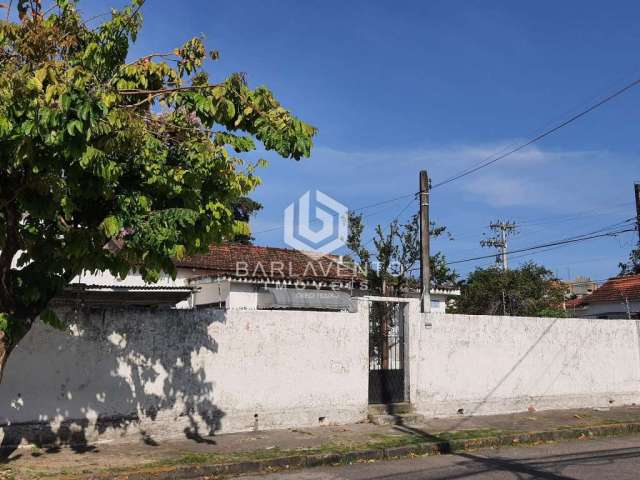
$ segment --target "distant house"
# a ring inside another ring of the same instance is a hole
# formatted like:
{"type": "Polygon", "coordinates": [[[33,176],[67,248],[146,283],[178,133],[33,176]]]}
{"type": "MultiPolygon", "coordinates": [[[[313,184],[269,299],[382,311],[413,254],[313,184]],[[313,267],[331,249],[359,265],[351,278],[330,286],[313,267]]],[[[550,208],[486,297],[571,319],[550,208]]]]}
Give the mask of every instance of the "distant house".
{"type": "Polygon", "coordinates": [[[211,245],[208,253],[186,258],[175,262],[177,269],[176,279],[164,274],[156,284],[146,284],[139,273],[132,272],[124,279],[116,278],[108,272],[84,273],[74,278],[59,300],[102,306],[115,305],[133,305],[177,308],[181,309],[211,307],[251,310],[260,309],[296,309],[345,311],[351,309],[353,292],[367,287],[362,274],[336,256],[311,256],[296,250],[238,244],[211,245]]]}
{"type": "MultiPolygon", "coordinates": [[[[196,306],[210,306],[221,305],[228,309],[294,309],[347,310],[351,304],[350,297],[368,294],[364,273],[344,262],[340,256],[328,255],[316,257],[297,250],[236,244],[211,245],[208,254],[195,256],[176,262],[180,274],[189,277],[189,285],[198,287],[194,302],[196,306]]],[[[431,312],[444,313],[451,298],[460,295],[458,288],[440,287],[431,290],[431,312]]]]}
{"type": "Polygon", "coordinates": [[[640,318],[640,275],[617,277],[609,279],[599,288],[592,293],[581,298],[565,301],[565,308],[572,317],[610,319],[631,318],[640,318]]]}
{"type": "MultiPolygon", "coordinates": [[[[364,273],[334,255],[316,256],[292,249],[236,244],[210,245],[208,253],[185,258],[176,262],[177,274],[175,280],[165,274],[157,284],[146,284],[139,273],[132,272],[124,279],[115,278],[107,272],[85,273],[75,278],[61,297],[66,301],[74,301],[101,306],[112,305],[134,305],[184,309],[210,307],[238,310],[277,309],[323,310],[346,311],[353,307],[352,297],[369,294],[364,273]]],[[[460,293],[457,288],[439,287],[431,290],[431,312],[444,313],[448,302],[460,293]]]]}
{"type": "Polygon", "coordinates": [[[458,287],[446,286],[437,286],[439,287],[432,288],[430,292],[430,299],[431,313],[446,313],[446,307],[455,305],[455,298],[460,296],[460,290],[458,287]]]}
{"type": "Polygon", "coordinates": [[[563,282],[566,288],[567,296],[572,299],[581,298],[594,292],[597,288],[597,283],[587,277],[578,276],[573,280],[568,280],[563,282]]]}
{"type": "Polygon", "coordinates": [[[310,256],[299,250],[238,244],[211,245],[208,253],[187,258],[176,262],[177,270],[189,279],[188,284],[198,288],[193,301],[195,306],[219,306],[229,309],[295,309],[350,310],[354,291],[366,287],[362,274],[336,256],[310,256]]]}

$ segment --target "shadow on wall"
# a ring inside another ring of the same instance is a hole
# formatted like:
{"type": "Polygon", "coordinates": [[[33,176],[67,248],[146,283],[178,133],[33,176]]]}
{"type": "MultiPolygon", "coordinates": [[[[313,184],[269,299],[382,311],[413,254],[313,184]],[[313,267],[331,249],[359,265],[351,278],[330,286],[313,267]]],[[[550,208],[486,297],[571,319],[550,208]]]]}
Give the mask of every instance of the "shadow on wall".
{"type": "Polygon", "coordinates": [[[224,312],[218,310],[182,311],[126,310],[91,310],[75,313],[71,311],[60,312],[73,322],[72,332],[62,332],[38,323],[16,349],[9,360],[0,389],[0,430],[2,434],[0,446],[0,460],[6,460],[23,440],[53,453],[66,444],[79,453],[92,450],[90,443],[99,436],[122,436],[133,431],[149,444],[157,444],[156,438],[181,435],[175,429],[180,428],[184,436],[195,441],[215,443],[208,437],[220,428],[220,421],[224,413],[213,404],[213,384],[207,380],[204,365],[219,350],[210,328],[216,322],[224,322],[224,312]]]}

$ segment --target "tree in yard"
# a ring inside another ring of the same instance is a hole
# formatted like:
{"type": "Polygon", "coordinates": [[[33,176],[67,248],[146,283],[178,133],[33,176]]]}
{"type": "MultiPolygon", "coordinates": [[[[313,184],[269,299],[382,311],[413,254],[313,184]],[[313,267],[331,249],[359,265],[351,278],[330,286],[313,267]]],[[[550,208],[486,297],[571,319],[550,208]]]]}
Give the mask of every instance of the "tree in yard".
{"type": "Polygon", "coordinates": [[[619,263],[619,267],[620,271],[618,275],[623,276],[636,275],[640,274],[640,243],[638,243],[636,247],[630,252],[628,260],[626,263],[619,263]]]}
{"type": "MultiPolygon", "coordinates": [[[[419,215],[415,215],[405,224],[401,225],[397,219],[391,222],[387,229],[383,229],[381,225],[377,225],[373,242],[375,253],[371,252],[363,242],[362,235],[364,229],[363,216],[359,214],[349,213],[349,234],[347,240],[347,246],[356,258],[361,268],[367,272],[369,290],[380,295],[395,296],[402,294],[408,287],[419,288],[418,282],[414,273],[419,273],[418,265],[420,258],[420,234],[419,215]]],[[[432,286],[455,284],[458,278],[458,274],[447,266],[445,256],[439,252],[430,257],[432,286]]],[[[430,237],[437,237],[446,233],[446,228],[432,223],[430,227],[430,237]]]]}
{"type": "Polygon", "coordinates": [[[456,300],[455,313],[488,315],[543,316],[565,316],[561,306],[564,299],[565,289],[554,277],[551,271],[530,261],[519,268],[505,271],[497,267],[479,268],[469,274],[468,278],[461,283],[461,297],[456,300]]]}
{"type": "Polygon", "coordinates": [[[254,139],[284,157],[299,159],[309,155],[315,130],[282,107],[266,87],[249,88],[243,74],[234,74],[213,84],[204,67],[206,59],[216,60],[218,52],[207,52],[201,39],[195,37],[170,53],[154,53],[128,62],[127,53],[141,26],[142,0],[134,0],[125,9],[112,11],[111,19],[92,29],[84,23],[72,0],[57,0],[45,13],[39,0],[18,0],[19,22],[0,21],[0,372],[13,348],[29,330],[37,317],[54,326],[63,326],[47,305],[80,271],[108,271],[123,278],[132,268],[138,269],[147,281],[156,281],[162,272],[176,273],[172,259],[205,251],[211,242],[220,242],[246,230],[236,220],[235,207],[260,183],[254,169],[263,163],[248,164],[235,154],[254,150],[254,139]]]}
{"type": "Polygon", "coordinates": [[[246,228],[238,228],[233,237],[234,242],[246,245],[251,245],[255,239],[251,234],[251,230],[249,227],[249,222],[252,216],[264,207],[262,204],[248,197],[241,197],[233,202],[231,206],[236,221],[240,222],[240,225],[246,225],[246,228]]]}

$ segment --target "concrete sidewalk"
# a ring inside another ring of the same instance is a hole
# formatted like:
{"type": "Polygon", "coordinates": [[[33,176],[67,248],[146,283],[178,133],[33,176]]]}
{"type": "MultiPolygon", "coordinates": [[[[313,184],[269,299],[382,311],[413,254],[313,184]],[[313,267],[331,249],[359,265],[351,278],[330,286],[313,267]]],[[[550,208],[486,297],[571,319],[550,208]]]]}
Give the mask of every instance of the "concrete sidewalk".
{"type": "Polygon", "coordinates": [[[123,444],[104,443],[95,445],[35,447],[23,447],[13,450],[5,449],[0,456],[0,479],[69,478],[126,478],[130,479],[175,478],[198,478],[221,473],[241,473],[306,466],[388,458],[417,454],[442,453],[455,450],[500,445],[531,443],[629,433],[640,433],[640,405],[599,410],[584,409],[522,413],[506,415],[430,419],[421,424],[379,426],[367,423],[345,426],[333,426],[220,435],[194,441],[185,439],[157,442],[150,438],[141,438],[139,442],[123,444]]]}

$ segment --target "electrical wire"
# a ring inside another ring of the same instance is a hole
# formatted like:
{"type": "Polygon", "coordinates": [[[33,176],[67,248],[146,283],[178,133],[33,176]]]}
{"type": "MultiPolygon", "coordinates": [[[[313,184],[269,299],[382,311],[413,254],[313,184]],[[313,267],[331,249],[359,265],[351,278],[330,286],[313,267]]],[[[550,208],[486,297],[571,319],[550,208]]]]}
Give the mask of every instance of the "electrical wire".
{"type": "MultiPolygon", "coordinates": [[[[612,93],[567,119],[523,143],[503,153],[504,148],[498,152],[491,155],[483,161],[475,166],[464,170],[438,183],[431,185],[430,190],[443,186],[472,174],[512,155],[518,152],[567,126],[640,84],[640,79],[636,79],[628,84],[612,93]]],[[[412,193],[400,196],[363,206],[352,210],[354,212],[360,211],[394,202],[401,199],[409,197],[415,197],[419,192],[412,193]]],[[[253,233],[257,234],[266,233],[284,228],[284,224],[271,228],[253,233]]]]}
{"type": "MultiPolygon", "coordinates": [[[[395,217],[389,224],[389,226],[394,222],[398,220],[402,215],[413,203],[415,199],[415,198],[412,198],[400,211],[395,217]]],[[[374,241],[376,237],[374,234],[363,246],[365,247],[369,245],[374,241]]],[[[386,231],[386,226],[383,230],[383,232],[386,231]]],[[[415,193],[414,196],[415,197],[415,193]]]]}
{"type": "MultiPolygon", "coordinates": [[[[531,252],[540,253],[558,248],[566,245],[603,237],[616,236],[623,233],[638,231],[636,227],[621,230],[607,231],[614,227],[619,227],[637,218],[633,218],[612,224],[612,225],[579,235],[528,247],[509,251],[509,255],[527,252],[531,252]]],[[[448,261],[447,265],[459,264],[474,261],[495,258],[497,254],[492,254],[452,261],[448,261]]],[[[517,258],[528,255],[516,255],[509,258],[517,258]]],[[[419,268],[412,268],[409,272],[417,270],[419,268]]]]}
{"type": "MultiPolygon", "coordinates": [[[[637,231],[633,228],[631,229],[627,229],[593,235],[577,238],[572,238],[529,247],[520,249],[512,250],[508,253],[513,254],[531,251],[554,246],[580,242],[598,238],[616,236],[623,233],[637,231]]],[[[487,255],[447,262],[448,265],[452,265],[491,258],[495,258],[496,254],[490,254],[492,255],[487,255]]]]}
{"type": "Polygon", "coordinates": [[[636,202],[625,202],[614,205],[607,209],[597,208],[556,217],[543,217],[535,219],[520,221],[516,222],[519,227],[524,227],[544,225],[567,222],[570,222],[574,220],[578,220],[586,217],[590,217],[608,215],[627,206],[634,204],[636,202]]]}
{"type": "Polygon", "coordinates": [[[460,179],[492,165],[518,152],[552,134],[586,115],[619,96],[630,90],[640,84],[640,79],[636,79],[623,87],[605,97],[599,101],[576,114],[572,116],[568,119],[521,144],[516,147],[511,149],[504,153],[498,155],[494,154],[488,157],[483,161],[475,166],[460,172],[438,183],[432,185],[431,189],[435,189],[460,179]]]}
{"type": "MultiPolygon", "coordinates": [[[[350,210],[350,212],[357,212],[365,210],[371,208],[395,202],[399,200],[404,199],[410,197],[415,197],[416,193],[412,193],[399,196],[385,200],[363,206],[350,210]]],[[[253,232],[254,235],[280,230],[284,228],[284,224],[280,224],[278,225],[261,231],[253,232]]],[[[377,212],[370,213],[362,216],[364,218],[369,217],[386,210],[386,208],[377,212]]],[[[319,219],[315,219],[310,222],[316,222],[320,221],[319,219]]]]}

